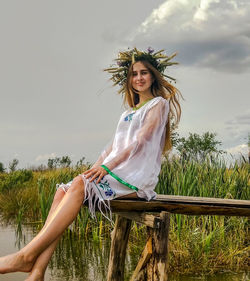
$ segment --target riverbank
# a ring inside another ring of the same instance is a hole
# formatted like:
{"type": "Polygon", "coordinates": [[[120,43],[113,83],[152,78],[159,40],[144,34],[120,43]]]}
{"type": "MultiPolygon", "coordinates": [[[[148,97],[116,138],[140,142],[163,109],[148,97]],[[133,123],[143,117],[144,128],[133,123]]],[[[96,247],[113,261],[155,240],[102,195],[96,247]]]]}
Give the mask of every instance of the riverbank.
{"type": "MultiPolygon", "coordinates": [[[[239,217],[215,216],[190,216],[171,214],[169,243],[170,272],[185,274],[210,274],[231,270],[235,272],[249,269],[248,259],[249,245],[249,223],[247,218],[239,217]]],[[[206,162],[200,163],[175,160],[171,162],[167,161],[163,164],[156,191],[163,194],[210,197],[239,199],[246,200],[250,198],[249,189],[249,164],[235,165],[229,168],[222,162],[206,162]]],[[[0,212],[5,221],[13,222],[17,225],[30,224],[36,224],[39,229],[46,217],[52,201],[56,183],[67,182],[88,167],[84,167],[39,171],[18,171],[11,173],[0,174],[1,183],[0,188],[0,212]]],[[[66,232],[64,236],[74,244],[78,241],[91,241],[95,243],[103,243],[110,240],[111,224],[97,213],[97,221],[90,219],[87,209],[83,207],[76,220],[66,232]]],[[[135,265],[145,243],[146,235],[145,227],[134,223],[131,232],[128,251],[135,265]]]]}

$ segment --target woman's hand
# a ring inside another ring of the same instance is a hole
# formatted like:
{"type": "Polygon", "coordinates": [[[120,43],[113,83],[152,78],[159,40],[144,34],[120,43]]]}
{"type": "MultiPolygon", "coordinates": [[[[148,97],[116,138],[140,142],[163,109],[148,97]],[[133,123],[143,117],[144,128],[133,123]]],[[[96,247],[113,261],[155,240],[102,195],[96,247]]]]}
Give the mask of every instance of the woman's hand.
{"type": "Polygon", "coordinates": [[[92,168],[84,172],[83,175],[85,175],[87,179],[90,178],[90,182],[91,182],[95,179],[98,178],[96,182],[97,183],[99,183],[104,176],[108,174],[106,170],[103,167],[99,166],[93,166],[92,168]]]}

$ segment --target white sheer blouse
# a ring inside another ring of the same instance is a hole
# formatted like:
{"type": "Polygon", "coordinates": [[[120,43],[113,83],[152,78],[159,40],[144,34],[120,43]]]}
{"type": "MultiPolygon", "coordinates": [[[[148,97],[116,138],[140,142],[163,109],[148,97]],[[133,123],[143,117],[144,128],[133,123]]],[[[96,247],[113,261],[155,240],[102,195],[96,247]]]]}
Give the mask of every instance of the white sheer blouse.
{"type": "Polygon", "coordinates": [[[126,111],[121,115],[112,144],[103,151],[102,155],[104,168],[108,171],[110,175],[136,190],[139,197],[149,200],[155,197],[154,189],[158,181],[158,176],[160,172],[161,164],[161,157],[165,142],[166,125],[169,111],[169,101],[161,97],[155,97],[137,110],[130,109],[126,111]]]}

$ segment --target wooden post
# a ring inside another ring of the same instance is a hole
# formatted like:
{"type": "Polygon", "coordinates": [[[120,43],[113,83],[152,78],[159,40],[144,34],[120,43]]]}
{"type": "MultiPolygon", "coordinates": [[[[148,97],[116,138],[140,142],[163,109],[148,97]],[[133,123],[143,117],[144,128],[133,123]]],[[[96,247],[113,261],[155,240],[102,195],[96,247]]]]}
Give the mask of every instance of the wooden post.
{"type": "Polygon", "coordinates": [[[160,216],[162,220],[160,228],[156,229],[150,229],[150,230],[152,237],[152,256],[148,262],[146,272],[147,270],[147,281],[167,281],[168,279],[167,271],[168,269],[168,241],[170,221],[170,213],[165,212],[161,212],[160,216]]]}
{"type": "Polygon", "coordinates": [[[115,225],[114,231],[112,235],[112,239],[110,252],[109,263],[107,279],[107,281],[123,281],[124,279],[124,270],[126,251],[129,235],[131,227],[131,220],[117,215],[115,225]]]}

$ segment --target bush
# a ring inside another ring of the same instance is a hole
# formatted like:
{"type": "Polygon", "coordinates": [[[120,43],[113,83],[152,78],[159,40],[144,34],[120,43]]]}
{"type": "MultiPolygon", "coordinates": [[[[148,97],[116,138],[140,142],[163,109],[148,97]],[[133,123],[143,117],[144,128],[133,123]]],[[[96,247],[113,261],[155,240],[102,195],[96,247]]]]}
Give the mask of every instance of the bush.
{"type": "Polygon", "coordinates": [[[207,156],[217,156],[224,153],[224,151],[219,149],[218,146],[220,146],[221,142],[217,140],[216,139],[216,134],[214,133],[206,132],[201,135],[199,135],[195,133],[189,133],[189,137],[187,138],[182,137],[180,139],[177,133],[174,140],[174,143],[182,158],[189,160],[193,160],[203,162],[207,159],[207,156]]]}
{"type": "Polygon", "coordinates": [[[5,171],[4,165],[1,161],[0,163],[0,173],[6,172],[5,171]]]}
{"type": "Polygon", "coordinates": [[[17,171],[16,170],[17,166],[19,162],[19,160],[17,159],[13,159],[12,162],[9,163],[9,168],[11,172],[17,171]]]}
{"type": "Polygon", "coordinates": [[[19,170],[12,172],[8,174],[4,174],[4,177],[1,177],[0,187],[0,191],[10,190],[11,189],[15,187],[22,187],[24,183],[25,183],[32,179],[33,178],[33,174],[32,171],[23,169],[25,170],[19,170]]]}

